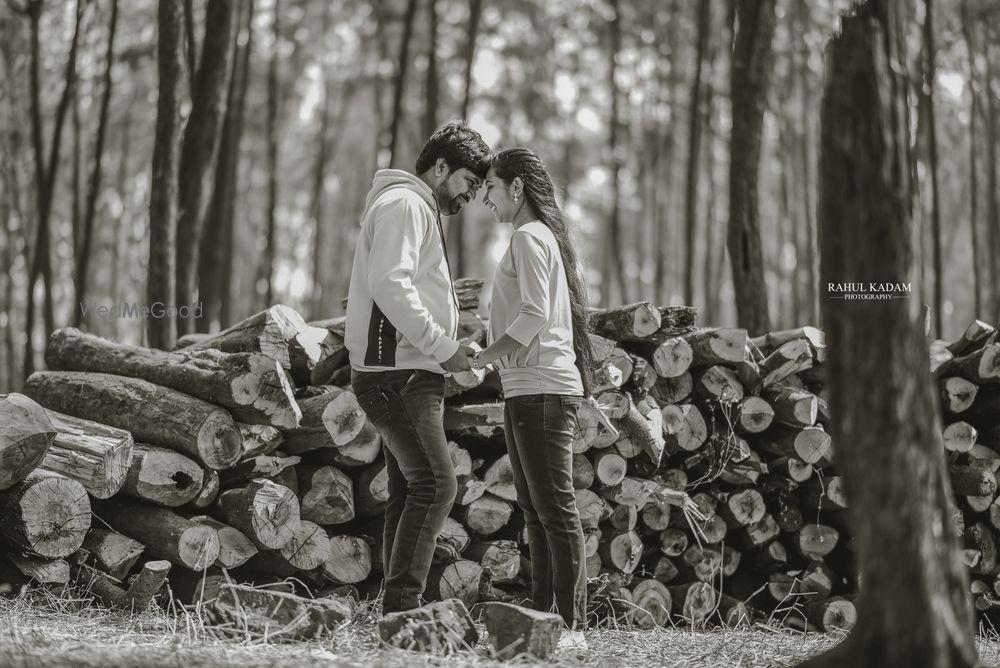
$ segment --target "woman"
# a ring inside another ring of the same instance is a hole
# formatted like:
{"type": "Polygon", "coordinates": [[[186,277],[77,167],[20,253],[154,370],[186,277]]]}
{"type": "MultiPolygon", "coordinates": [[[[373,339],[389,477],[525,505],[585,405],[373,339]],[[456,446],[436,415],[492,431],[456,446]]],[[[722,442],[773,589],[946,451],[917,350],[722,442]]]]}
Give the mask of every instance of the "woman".
{"type": "Polygon", "coordinates": [[[562,214],[555,200],[552,181],[542,160],[528,149],[511,149],[497,154],[487,175],[485,202],[499,222],[512,224],[514,228],[509,247],[496,269],[491,299],[489,346],[472,358],[475,369],[492,363],[499,369],[505,400],[505,434],[519,503],[526,519],[532,572],[532,607],[542,610],[556,609],[570,628],[561,641],[562,646],[585,646],[586,573],[583,530],[576,506],[572,475],[572,451],[577,409],[582,397],[589,396],[589,372],[592,353],[586,331],[587,309],[586,292],[562,214]]]}

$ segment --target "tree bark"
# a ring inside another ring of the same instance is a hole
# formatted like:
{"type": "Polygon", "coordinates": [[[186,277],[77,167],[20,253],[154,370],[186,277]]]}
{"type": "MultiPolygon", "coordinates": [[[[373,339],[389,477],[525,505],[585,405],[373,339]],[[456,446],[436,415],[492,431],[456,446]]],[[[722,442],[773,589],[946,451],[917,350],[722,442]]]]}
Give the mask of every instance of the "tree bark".
{"type": "Polygon", "coordinates": [[[686,252],[684,266],[684,296],[686,304],[694,304],[694,267],[695,263],[699,168],[700,146],[702,124],[701,103],[702,71],[707,48],[708,34],[711,18],[711,0],[700,0],[698,8],[698,28],[695,61],[695,72],[691,87],[689,106],[689,134],[685,200],[686,226],[686,252]]]}
{"type": "Polygon", "coordinates": [[[417,8],[418,0],[408,0],[406,12],[404,19],[404,26],[398,59],[398,65],[394,92],[390,133],[389,156],[389,166],[394,167],[398,166],[397,159],[397,152],[403,113],[403,101],[407,74],[409,67],[409,47],[412,35],[414,20],[417,8]]]}
{"type": "Polygon", "coordinates": [[[82,0],[76,3],[74,29],[65,68],[65,82],[55,113],[52,141],[47,165],[44,157],[43,114],[41,109],[40,38],[40,25],[43,0],[30,0],[26,8],[31,26],[30,34],[31,52],[30,69],[32,132],[32,141],[35,159],[36,199],[36,237],[28,274],[26,301],[24,375],[28,376],[34,369],[35,287],[40,274],[45,288],[43,308],[46,335],[55,329],[52,280],[49,221],[51,214],[57,172],[60,163],[61,139],[66,114],[73,99],[76,82],[76,64],[81,24],[86,5],[82,0]]]}
{"type": "Polygon", "coordinates": [[[438,15],[436,0],[428,0],[428,37],[427,56],[428,60],[425,83],[424,137],[430,137],[437,128],[437,111],[439,103],[438,62],[437,52],[438,28],[438,15]]]}
{"type": "Polygon", "coordinates": [[[279,51],[281,31],[279,3],[275,0],[272,22],[273,46],[268,68],[268,93],[266,126],[267,140],[268,184],[267,217],[265,236],[265,248],[258,275],[265,285],[264,308],[268,307],[274,303],[273,285],[278,199],[278,174],[279,166],[278,133],[279,83],[278,79],[279,51]]]}
{"type": "MultiPolygon", "coordinates": [[[[176,251],[176,291],[174,303],[178,306],[195,304],[197,273],[199,264],[200,242],[204,229],[206,212],[221,136],[221,128],[226,111],[227,95],[231,70],[232,46],[237,24],[232,0],[207,0],[205,36],[191,104],[191,111],[185,128],[180,158],[179,175],[177,240],[176,251]]],[[[194,331],[194,318],[177,314],[177,332],[181,335],[194,331]]]]}
{"type": "Polygon", "coordinates": [[[978,223],[979,192],[977,162],[977,116],[981,112],[977,89],[978,70],[975,65],[976,51],[972,35],[972,27],[968,4],[969,0],[961,0],[961,20],[962,32],[967,54],[969,69],[970,112],[969,121],[969,162],[970,234],[973,276],[973,287],[974,313],[978,315],[982,313],[982,280],[979,260],[978,223]]]}
{"type": "MultiPolygon", "coordinates": [[[[164,0],[158,4],[158,25],[159,29],[158,56],[159,89],[149,208],[150,225],[148,274],[146,294],[148,304],[173,305],[175,296],[176,277],[175,273],[176,263],[178,166],[180,123],[179,112],[184,54],[181,36],[182,31],[183,9],[181,0],[164,0]]],[[[173,347],[177,333],[177,323],[173,317],[147,318],[147,333],[149,346],[168,350],[173,347]]]]}
{"type": "Polygon", "coordinates": [[[94,223],[103,174],[102,167],[113,81],[112,72],[114,61],[114,45],[117,28],[118,10],[118,0],[112,0],[104,76],[104,88],[102,96],[94,151],[93,166],[84,209],[79,252],[77,256],[75,293],[77,306],[74,310],[74,324],[79,327],[83,321],[83,311],[78,305],[86,299],[87,282],[94,223]]]}
{"type": "Polygon", "coordinates": [[[622,29],[621,24],[621,9],[619,0],[611,0],[612,17],[609,23],[608,72],[610,108],[608,146],[611,189],[611,207],[607,224],[607,245],[604,252],[603,283],[606,288],[601,291],[604,304],[609,306],[619,301],[628,301],[623,273],[625,265],[622,248],[620,217],[621,185],[621,162],[619,158],[620,112],[619,92],[617,83],[618,59],[621,48],[622,29]]]}
{"type": "Polygon", "coordinates": [[[755,336],[771,329],[760,235],[757,187],[763,115],[772,57],[772,39],[775,28],[775,0],[738,0],[736,7],[737,23],[731,72],[732,126],[729,188],[730,214],[727,243],[731,264],[738,323],[755,336]]]}
{"type": "MultiPolygon", "coordinates": [[[[956,530],[950,521],[951,491],[941,454],[940,426],[932,395],[919,303],[898,298],[890,301],[848,303],[833,299],[821,302],[831,348],[828,372],[838,463],[850,505],[847,511],[855,541],[860,576],[865,585],[859,597],[858,624],[841,645],[803,664],[807,666],[973,666],[976,662],[968,578],[961,560],[956,530]],[[880,386],[876,394],[857,394],[858,384],[880,386]],[[884,418],[876,425],[863,418],[874,412],[884,418]],[[903,608],[912,612],[903,619],[897,612],[903,608]]],[[[913,272],[906,129],[903,119],[901,82],[893,72],[905,71],[894,63],[898,38],[887,3],[870,1],[842,20],[842,31],[830,47],[822,117],[820,222],[822,284],[849,275],[862,282],[886,275],[907,279],[913,272]]]]}
{"type": "Polygon", "coordinates": [[[944,271],[942,257],[942,239],[939,197],[937,144],[934,109],[935,63],[936,58],[933,31],[933,0],[924,0],[923,44],[924,52],[924,61],[922,91],[922,99],[926,116],[927,132],[928,167],[931,186],[931,217],[934,282],[933,287],[934,329],[936,338],[943,337],[943,295],[944,271]]]}
{"type": "Polygon", "coordinates": [[[234,58],[215,174],[214,185],[208,211],[208,225],[201,239],[198,275],[198,295],[203,308],[203,316],[196,324],[197,332],[210,332],[217,323],[221,328],[229,325],[222,319],[222,304],[230,299],[231,274],[228,270],[234,250],[234,234],[236,195],[239,189],[239,163],[252,49],[254,4],[251,0],[240,8],[243,18],[242,30],[246,33],[245,42],[240,46],[240,39],[235,40],[236,54],[234,58]]]}

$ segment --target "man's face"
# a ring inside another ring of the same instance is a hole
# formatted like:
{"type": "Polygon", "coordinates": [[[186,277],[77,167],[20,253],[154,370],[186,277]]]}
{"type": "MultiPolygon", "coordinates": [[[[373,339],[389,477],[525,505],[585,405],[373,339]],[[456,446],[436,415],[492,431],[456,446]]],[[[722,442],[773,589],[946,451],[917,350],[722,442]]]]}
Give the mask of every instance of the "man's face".
{"type": "Polygon", "coordinates": [[[436,194],[440,209],[444,215],[454,215],[473,199],[483,182],[472,172],[466,168],[462,168],[456,171],[451,171],[438,188],[436,194]]]}

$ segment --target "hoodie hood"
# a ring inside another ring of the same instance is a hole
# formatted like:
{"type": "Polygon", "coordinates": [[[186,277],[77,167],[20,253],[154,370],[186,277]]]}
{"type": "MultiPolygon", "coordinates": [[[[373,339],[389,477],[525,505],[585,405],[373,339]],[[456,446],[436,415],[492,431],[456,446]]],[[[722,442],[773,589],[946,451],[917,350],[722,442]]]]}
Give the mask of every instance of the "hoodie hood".
{"type": "Polygon", "coordinates": [[[416,176],[404,170],[392,169],[381,169],[375,173],[371,189],[366,197],[365,206],[365,213],[382,193],[395,188],[403,188],[414,191],[424,199],[436,214],[438,210],[437,203],[433,192],[427,184],[416,176]]]}

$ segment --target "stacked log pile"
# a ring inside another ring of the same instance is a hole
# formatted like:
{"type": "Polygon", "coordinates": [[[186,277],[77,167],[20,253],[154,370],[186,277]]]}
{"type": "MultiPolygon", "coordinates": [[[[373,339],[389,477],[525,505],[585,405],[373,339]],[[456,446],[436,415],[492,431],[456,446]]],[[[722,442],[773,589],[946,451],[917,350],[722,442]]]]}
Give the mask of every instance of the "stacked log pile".
{"type": "MultiPolygon", "coordinates": [[[[223,586],[270,584],[290,577],[299,593],[377,595],[381,584],[382,521],[388,481],[379,434],[361,410],[351,389],[343,317],[307,323],[291,309],[277,305],[217,334],[186,336],[174,352],[117,344],[70,328],[53,333],[46,351],[47,370],[31,375],[21,394],[0,396],[0,417],[10,426],[0,437],[0,536],[7,556],[0,560],[0,581],[64,585],[73,574],[98,582],[99,597],[116,605],[144,603],[167,570],[171,593],[184,604],[216,597],[223,586]]],[[[592,622],[611,615],[644,628],[676,622],[738,624],[769,614],[801,629],[850,628],[855,618],[852,556],[823,387],[825,347],[822,331],[808,326],[750,338],[744,329],[697,328],[694,309],[641,302],[591,314],[595,395],[578,413],[573,476],[578,508],[585,528],[592,622]]],[[[492,372],[449,377],[444,423],[460,488],[428,581],[427,598],[509,602],[526,597],[530,567],[524,526],[503,441],[503,414],[499,378],[492,372]]],[[[958,342],[932,342],[931,363],[941,390],[946,449],[978,608],[988,613],[1000,598],[996,533],[1000,528],[997,472],[1000,468],[1000,347],[993,327],[976,321],[958,342]]],[[[459,282],[461,337],[472,346],[486,345],[486,323],[476,312],[481,281],[459,282]]]]}

